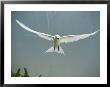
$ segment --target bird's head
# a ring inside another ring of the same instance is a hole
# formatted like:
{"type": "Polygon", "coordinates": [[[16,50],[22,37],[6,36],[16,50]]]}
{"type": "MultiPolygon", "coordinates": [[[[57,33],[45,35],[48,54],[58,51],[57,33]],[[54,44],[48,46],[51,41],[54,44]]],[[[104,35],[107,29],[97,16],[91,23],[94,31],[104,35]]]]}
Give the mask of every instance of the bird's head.
{"type": "Polygon", "coordinates": [[[55,35],[55,38],[59,39],[60,37],[60,35],[55,35]]]}

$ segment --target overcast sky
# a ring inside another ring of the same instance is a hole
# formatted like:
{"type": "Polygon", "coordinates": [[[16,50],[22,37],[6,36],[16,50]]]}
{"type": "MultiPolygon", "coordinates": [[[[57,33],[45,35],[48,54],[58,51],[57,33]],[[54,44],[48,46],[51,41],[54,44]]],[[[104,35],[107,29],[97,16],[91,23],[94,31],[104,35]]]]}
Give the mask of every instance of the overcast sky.
{"type": "Polygon", "coordinates": [[[81,11],[73,11],[69,12],[65,11],[66,12],[61,11],[49,12],[42,12],[34,11],[36,12],[30,11],[17,11],[19,12],[14,11],[12,12],[11,13],[11,19],[12,31],[11,43],[12,57],[11,64],[12,70],[15,70],[20,67],[23,72],[23,67],[25,67],[28,69],[30,76],[37,76],[41,74],[42,76],[49,77],[56,77],[58,76],[63,77],[67,76],[76,77],[95,77],[100,76],[100,32],[99,32],[93,36],[73,43],[63,44],[60,46],[64,49],[65,55],[61,55],[56,53],[45,53],[46,50],[52,46],[52,42],[46,41],[48,40],[43,39],[36,35],[32,33],[25,30],[16,23],[16,19],[20,21],[27,26],[32,29],[39,32],[46,33],[53,35],[59,34],[60,35],[67,35],[71,34],[71,35],[91,33],[99,29],[100,29],[100,12],[98,11],[85,11],[87,12],[81,11]]]}

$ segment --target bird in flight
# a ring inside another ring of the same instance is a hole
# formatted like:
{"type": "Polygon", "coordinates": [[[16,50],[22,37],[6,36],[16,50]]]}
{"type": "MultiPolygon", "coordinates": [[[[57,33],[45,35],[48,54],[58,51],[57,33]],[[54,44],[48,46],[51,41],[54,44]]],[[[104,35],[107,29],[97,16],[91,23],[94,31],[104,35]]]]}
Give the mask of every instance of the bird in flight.
{"type": "Polygon", "coordinates": [[[50,52],[54,52],[64,54],[64,52],[62,48],[61,49],[61,44],[64,43],[74,42],[79,40],[84,39],[88,37],[92,36],[98,32],[99,30],[96,31],[92,33],[87,34],[75,35],[69,35],[65,36],[55,35],[54,36],[47,34],[35,31],[26,26],[22,23],[16,19],[16,22],[24,29],[37,35],[42,38],[53,42],[53,46],[46,51],[46,53],[50,52]]]}

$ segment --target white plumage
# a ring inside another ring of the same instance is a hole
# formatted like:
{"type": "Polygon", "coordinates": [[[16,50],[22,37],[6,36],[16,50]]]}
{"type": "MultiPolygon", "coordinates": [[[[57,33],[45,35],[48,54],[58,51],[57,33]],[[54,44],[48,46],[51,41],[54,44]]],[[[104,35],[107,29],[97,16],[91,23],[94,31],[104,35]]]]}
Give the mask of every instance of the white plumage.
{"type": "Polygon", "coordinates": [[[64,43],[73,42],[83,39],[84,39],[97,33],[99,30],[98,31],[88,34],[76,35],[72,35],[62,36],[60,40],[60,43],[64,43]]]}
{"type": "Polygon", "coordinates": [[[38,32],[31,29],[26,26],[22,23],[20,21],[16,20],[17,23],[24,29],[28,31],[36,34],[42,38],[46,39],[47,40],[52,40],[52,36],[48,34],[38,32]]]}
{"type": "Polygon", "coordinates": [[[64,52],[60,45],[63,43],[65,43],[74,42],[79,40],[84,39],[93,35],[97,33],[99,30],[96,31],[92,33],[88,34],[74,35],[69,35],[65,36],[55,35],[54,36],[47,34],[38,32],[31,29],[26,26],[22,23],[20,21],[16,20],[17,23],[24,29],[37,35],[40,37],[50,41],[53,41],[53,46],[46,51],[47,53],[50,52],[55,52],[59,53],[64,54],[64,52]]]}

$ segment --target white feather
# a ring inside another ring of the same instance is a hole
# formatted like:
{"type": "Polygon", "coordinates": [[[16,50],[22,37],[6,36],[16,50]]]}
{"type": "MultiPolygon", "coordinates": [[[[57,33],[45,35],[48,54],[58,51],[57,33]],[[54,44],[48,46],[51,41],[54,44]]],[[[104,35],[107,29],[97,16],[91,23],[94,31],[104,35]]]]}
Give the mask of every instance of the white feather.
{"type": "Polygon", "coordinates": [[[53,47],[49,48],[46,52],[46,53],[53,52],[54,52],[54,48],[53,47]]]}
{"type": "Polygon", "coordinates": [[[53,40],[53,36],[52,36],[48,34],[38,32],[31,29],[26,26],[22,23],[20,21],[16,20],[17,23],[24,29],[28,31],[36,34],[42,38],[46,39],[47,40],[51,40],[49,41],[53,40]]]}
{"type": "Polygon", "coordinates": [[[60,43],[64,43],[73,42],[83,39],[84,39],[97,33],[99,30],[98,31],[88,34],[76,35],[72,35],[62,36],[60,39],[60,43]]]}

